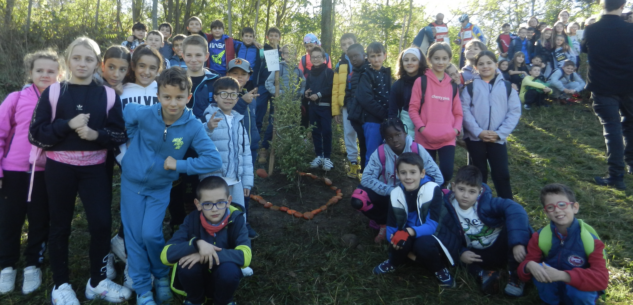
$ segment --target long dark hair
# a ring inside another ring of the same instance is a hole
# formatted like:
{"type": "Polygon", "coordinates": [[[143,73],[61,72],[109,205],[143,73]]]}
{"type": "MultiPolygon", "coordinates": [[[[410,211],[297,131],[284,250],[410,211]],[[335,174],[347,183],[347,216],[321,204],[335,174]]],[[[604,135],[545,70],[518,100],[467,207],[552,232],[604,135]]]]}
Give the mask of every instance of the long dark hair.
{"type": "Polygon", "coordinates": [[[146,45],[141,45],[134,50],[131,60],[130,69],[129,68],[127,74],[124,79],[124,83],[135,83],[135,69],[138,62],[142,57],[146,55],[153,56],[157,59],[158,67],[158,73],[162,72],[163,66],[163,59],[159,52],[153,49],[146,45]]]}

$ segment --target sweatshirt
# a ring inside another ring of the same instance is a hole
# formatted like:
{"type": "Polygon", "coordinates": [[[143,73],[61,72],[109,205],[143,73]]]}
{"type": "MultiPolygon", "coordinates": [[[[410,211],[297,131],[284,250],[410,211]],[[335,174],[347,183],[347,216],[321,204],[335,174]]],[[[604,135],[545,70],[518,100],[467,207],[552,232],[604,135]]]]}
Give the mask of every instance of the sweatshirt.
{"type": "Polygon", "coordinates": [[[135,83],[126,83],[123,87],[123,91],[120,97],[121,102],[123,110],[127,104],[132,103],[148,106],[159,103],[157,96],[158,88],[157,83],[158,82],[154,81],[146,87],[144,87],[135,83]]]}
{"type": "Polygon", "coordinates": [[[317,67],[312,67],[308,74],[305,90],[311,90],[311,94],[316,94],[319,98],[315,101],[309,100],[310,104],[315,104],[321,106],[331,106],[332,100],[332,92],[334,73],[332,70],[323,64],[317,67]]]}
{"type": "MultiPolygon", "coordinates": [[[[521,102],[525,102],[525,93],[526,93],[528,89],[536,89],[541,91],[542,93],[544,88],[549,88],[548,84],[542,81],[541,79],[528,75],[523,79],[521,88],[519,96],[521,102]]],[[[547,94],[552,94],[553,91],[551,91],[547,94]]]]}
{"type": "Polygon", "coordinates": [[[413,86],[415,82],[424,72],[421,72],[414,76],[405,75],[395,82],[393,84],[391,88],[390,95],[388,111],[388,115],[390,118],[397,117],[401,110],[409,111],[409,105],[412,93],[413,86]]]}
{"type": "MultiPolygon", "coordinates": [[[[231,55],[226,53],[226,44],[228,43],[233,44],[233,47],[235,47],[235,43],[231,37],[224,35],[219,39],[215,39],[212,35],[208,45],[209,53],[209,68],[217,72],[221,75],[226,75],[227,71],[227,63],[232,60],[231,55]]],[[[233,58],[236,54],[232,54],[233,58]]]]}

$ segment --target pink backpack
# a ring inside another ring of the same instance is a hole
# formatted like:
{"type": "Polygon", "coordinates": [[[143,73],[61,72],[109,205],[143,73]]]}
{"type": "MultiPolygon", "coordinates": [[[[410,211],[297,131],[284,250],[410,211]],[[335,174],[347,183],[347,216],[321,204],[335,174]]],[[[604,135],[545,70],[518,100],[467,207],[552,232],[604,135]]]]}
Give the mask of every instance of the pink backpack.
{"type": "MultiPolygon", "coordinates": [[[[31,200],[32,188],[33,187],[35,168],[38,167],[45,167],[46,161],[46,157],[44,153],[43,149],[33,145],[32,146],[29,156],[29,163],[32,164],[30,187],[29,186],[28,202],[32,201],[31,200]]],[[[57,82],[50,85],[49,90],[49,100],[51,107],[51,122],[55,121],[56,114],[56,110],[59,98],[60,97],[61,85],[59,82],[57,82]]],[[[107,99],[107,110],[106,114],[107,116],[114,105],[116,99],[116,95],[115,90],[109,87],[105,86],[104,87],[106,91],[107,99]]]]}
{"type": "MultiPolygon", "coordinates": [[[[387,177],[385,177],[386,159],[384,149],[384,144],[381,144],[377,149],[380,162],[382,166],[382,170],[381,174],[385,182],[386,184],[387,182],[387,177]]],[[[414,142],[412,142],[410,148],[413,153],[419,154],[418,145],[418,143],[414,142]]]]}

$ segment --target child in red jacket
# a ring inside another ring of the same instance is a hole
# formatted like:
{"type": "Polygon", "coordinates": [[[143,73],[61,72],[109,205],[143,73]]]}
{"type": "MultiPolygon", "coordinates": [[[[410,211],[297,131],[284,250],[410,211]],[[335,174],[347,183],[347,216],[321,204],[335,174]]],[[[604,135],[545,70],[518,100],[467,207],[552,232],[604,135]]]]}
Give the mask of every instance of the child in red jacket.
{"type": "Polygon", "coordinates": [[[594,304],[599,295],[607,288],[609,276],[604,255],[604,245],[593,228],[575,217],[579,209],[579,205],[572,190],[567,186],[560,184],[549,184],[542,189],[540,195],[546,215],[551,221],[550,225],[533,234],[528,245],[528,252],[524,261],[519,265],[518,272],[520,279],[527,282],[533,277],[541,299],[546,304],[594,304]]]}

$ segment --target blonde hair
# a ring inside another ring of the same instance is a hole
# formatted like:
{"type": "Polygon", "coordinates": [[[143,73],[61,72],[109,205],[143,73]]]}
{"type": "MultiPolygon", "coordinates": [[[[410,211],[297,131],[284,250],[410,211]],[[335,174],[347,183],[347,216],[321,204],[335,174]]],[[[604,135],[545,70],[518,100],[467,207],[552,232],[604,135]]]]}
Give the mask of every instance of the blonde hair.
{"type": "Polygon", "coordinates": [[[46,48],[48,49],[41,50],[25,55],[23,60],[24,64],[25,74],[26,72],[27,83],[29,84],[33,82],[30,76],[32,69],[33,71],[35,61],[39,59],[45,59],[53,61],[58,63],[58,79],[62,75],[64,70],[63,65],[63,59],[59,56],[57,52],[51,48],[46,48]]]}
{"type": "Polygon", "coordinates": [[[101,78],[101,74],[100,73],[102,64],[102,60],[101,53],[99,46],[95,41],[85,36],[81,37],[77,38],[70,44],[66,50],[65,54],[65,58],[67,66],[67,79],[71,78],[70,62],[70,58],[71,54],[75,47],[82,46],[94,52],[97,62],[94,73],[99,75],[99,77],[93,79],[97,80],[101,78]]]}

